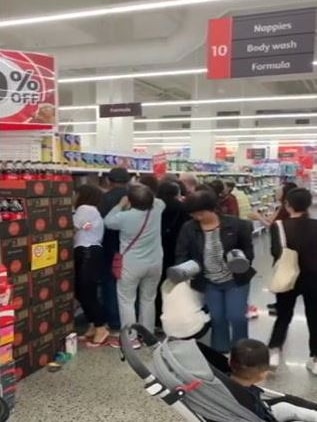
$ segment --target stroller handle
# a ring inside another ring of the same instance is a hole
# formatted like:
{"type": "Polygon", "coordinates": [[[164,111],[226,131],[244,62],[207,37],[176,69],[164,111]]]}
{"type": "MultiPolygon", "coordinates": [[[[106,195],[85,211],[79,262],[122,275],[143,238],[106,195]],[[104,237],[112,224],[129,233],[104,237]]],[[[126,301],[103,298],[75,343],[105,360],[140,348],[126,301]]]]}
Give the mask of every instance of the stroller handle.
{"type": "Polygon", "coordinates": [[[149,347],[155,346],[159,343],[158,339],[144,327],[138,324],[134,324],[130,326],[126,326],[121,330],[120,337],[121,350],[124,357],[137,374],[144,380],[152,376],[151,372],[149,370],[142,362],[137,353],[133,348],[130,335],[132,331],[137,331],[138,336],[142,337],[143,342],[149,347]]]}

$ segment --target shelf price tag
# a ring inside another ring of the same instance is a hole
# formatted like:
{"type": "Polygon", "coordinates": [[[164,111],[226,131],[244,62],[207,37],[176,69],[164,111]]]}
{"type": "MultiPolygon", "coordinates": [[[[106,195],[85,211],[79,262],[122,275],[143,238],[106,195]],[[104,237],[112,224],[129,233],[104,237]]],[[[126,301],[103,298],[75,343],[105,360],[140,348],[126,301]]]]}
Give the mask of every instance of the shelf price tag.
{"type": "Polygon", "coordinates": [[[58,241],[47,241],[49,242],[44,242],[33,244],[32,248],[31,269],[32,271],[41,269],[56,265],[58,257],[58,241]]]}

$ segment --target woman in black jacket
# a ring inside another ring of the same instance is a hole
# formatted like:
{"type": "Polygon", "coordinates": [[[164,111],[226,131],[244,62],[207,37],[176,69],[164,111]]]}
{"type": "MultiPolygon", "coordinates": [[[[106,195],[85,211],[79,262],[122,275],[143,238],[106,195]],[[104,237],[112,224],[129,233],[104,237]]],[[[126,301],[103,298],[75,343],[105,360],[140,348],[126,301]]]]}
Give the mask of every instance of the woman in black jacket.
{"type": "MultiPolygon", "coordinates": [[[[280,353],[286,339],[289,325],[292,319],[298,295],[302,295],[304,300],[306,317],[310,336],[309,343],[311,358],[306,367],[315,375],[317,375],[317,310],[316,312],[317,301],[317,220],[309,218],[308,210],[312,204],[312,195],[307,189],[297,188],[292,190],[287,194],[285,206],[290,218],[283,221],[284,230],[286,235],[287,245],[290,249],[297,250],[300,273],[294,289],[285,293],[277,294],[277,319],[275,323],[269,344],[271,351],[271,365],[275,367],[279,365],[280,357],[280,353]]],[[[277,227],[275,223],[271,228],[271,252],[275,261],[279,259],[282,251],[280,239],[277,227]]]]}
{"type": "Polygon", "coordinates": [[[248,324],[246,313],[249,291],[249,283],[256,272],[251,268],[244,274],[232,274],[227,266],[226,257],[229,252],[234,249],[239,249],[243,251],[246,257],[251,263],[254,257],[252,238],[252,223],[233,216],[218,215],[216,211],[217,205],[217,197],[213,192],[201,191],[189,196],[185,202],[185,208],[193,219],[184,225],[179,236],[176,252],[176,263],[182,263],[192,259],[200,265],[201,272],[192,282],[192,287],[203,292],[205,296],[205,300],[212,317],[212,348],[222,353],[228,353],[232,344],[241,339],[248,337],[248,324]]]}

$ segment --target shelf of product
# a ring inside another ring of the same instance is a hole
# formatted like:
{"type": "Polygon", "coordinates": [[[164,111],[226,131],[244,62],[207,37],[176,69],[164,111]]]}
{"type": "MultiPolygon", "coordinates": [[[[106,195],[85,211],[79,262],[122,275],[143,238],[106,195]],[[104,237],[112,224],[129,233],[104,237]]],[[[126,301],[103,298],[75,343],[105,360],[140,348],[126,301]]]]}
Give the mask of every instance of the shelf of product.
{"type": "MultiPolygon", "coordinates": [[[[37,168],[30,171],[20,166],[16,171],[13,166],[1,167],[0,180],[0,364],[0,372],[5,368],[14,367],[14,383],[43,367],[53,360],[56,353],[63,350],[66,338],[73,330],[73,251],[72,206],[73,183],[69,175],[57,174],[41,171],[37,168]]],[[[14,389],[11,387],[10,406],[14,404],[14,389]]]]}

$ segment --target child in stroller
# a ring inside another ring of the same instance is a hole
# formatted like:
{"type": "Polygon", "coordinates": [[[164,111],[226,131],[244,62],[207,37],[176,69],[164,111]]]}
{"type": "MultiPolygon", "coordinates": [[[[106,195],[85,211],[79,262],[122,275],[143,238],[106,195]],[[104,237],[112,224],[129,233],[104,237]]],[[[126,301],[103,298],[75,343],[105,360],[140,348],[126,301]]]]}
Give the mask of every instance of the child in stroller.
{"type": "Polygon", "coordinates": [[[302,399],[272,391],[259,389],[253,385],[262,380],[269,368],[268,351],[264,344],[250,340],[244,340],[232,349],[232,357],[230,361],[221,355],[193,339],[187,340],[168,338],[161,342],[143,327],[139,325],[134,325],[123,329],[120,336],[121,348],[124,357],[137,374],[144,380],[146,391],[152,396],[158,397],[178,412],[188,422],[282,422],[291,421],[312,422],[317,421],[317,405],[302,399]],[[153,348],[152,358],[149,364],[143,363],[144,355],[134,350],[131,341],[130,333],[137,331],[144,344],[153,348]]]}
{"type": "Polygon", "coordinates": [[[269,372],[269,349],[265,344],[259,341],[250,339],[245,339],[238,342],[232,349],[229,363],[231,371],[231,379],[248,391],[254,397],[254,409],[256,413],[261,419],[281,422],[296,421],[317,422],[317,405],[305,401],[298,398],[284,397],[273,400],[262,400],[261,396],[265,391],[256,385],[265,381],[269,372]]]}

